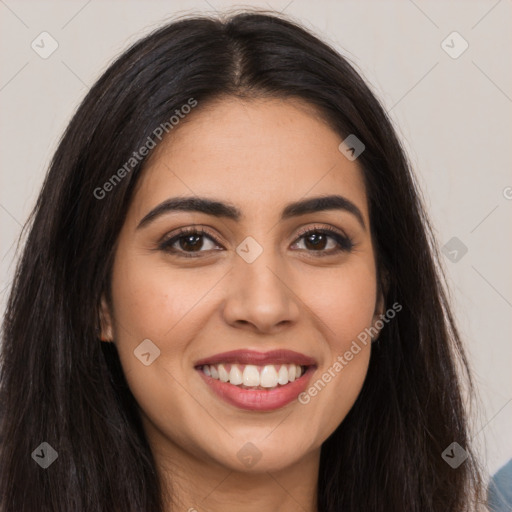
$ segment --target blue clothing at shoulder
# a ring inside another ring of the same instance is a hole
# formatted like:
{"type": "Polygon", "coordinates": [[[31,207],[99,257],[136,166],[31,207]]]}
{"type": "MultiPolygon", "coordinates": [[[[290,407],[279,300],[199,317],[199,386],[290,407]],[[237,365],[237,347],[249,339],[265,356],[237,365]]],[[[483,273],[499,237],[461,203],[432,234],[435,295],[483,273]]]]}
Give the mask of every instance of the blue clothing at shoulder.
{"type": "Polygon", "coordinates": [[[512,512],[512,458],[508,463],[499,470],[492,478],[489,484],[487,499],[490,512],[512,512]]]}

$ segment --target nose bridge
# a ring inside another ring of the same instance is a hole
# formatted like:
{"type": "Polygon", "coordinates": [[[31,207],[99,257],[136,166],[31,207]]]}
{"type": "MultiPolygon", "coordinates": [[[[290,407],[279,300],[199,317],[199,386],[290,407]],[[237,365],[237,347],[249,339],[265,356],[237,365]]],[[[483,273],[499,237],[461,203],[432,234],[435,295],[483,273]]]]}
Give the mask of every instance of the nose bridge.
{"type": "Polygon", "coordinates": [[[247,240],[237,247],[237,253],[239,257],[235,264],[237,268],[237,273],[240,284],[245,291],[250,291],[249,296],[254,298],[259,297],[268,301],[274,301],[278,298],[282,300],[285,294],[282,281],[275,275],[283,272],[283,266],[279,264],[279,256],[276,249],[272,247],[269,241],[269,236],[264,247],[254,240],[247,240]],[[248,249],[248,252],[242,252],[248,249]]]}
{"type": "Polygon", "coordinates": [[[252,296],[263,293],[270,296],[275,295],[282,295],[282,282],[275,276],[279,271],[276,258],[273,250],[267,248],[253,263],[248,263],[244,261],[236,262],[240,269],[239,277],[242,285],[245,281],[248,290],[249,288],[252,292],[252,296]]]}
{"type": "Polygon", "coordinates": [[[267,330],[286,321],[295,321],[298,316],[299,309],[294,295],[286,283],[290,276],[286,271],[286,266],[282,264],[278,250],[270,244],[268,235],[265,244],[257,242],[253,237],[248,237],[238,246],[224,313],[228,322],[233,323],[249,323],[261,330],[267,330]]]}

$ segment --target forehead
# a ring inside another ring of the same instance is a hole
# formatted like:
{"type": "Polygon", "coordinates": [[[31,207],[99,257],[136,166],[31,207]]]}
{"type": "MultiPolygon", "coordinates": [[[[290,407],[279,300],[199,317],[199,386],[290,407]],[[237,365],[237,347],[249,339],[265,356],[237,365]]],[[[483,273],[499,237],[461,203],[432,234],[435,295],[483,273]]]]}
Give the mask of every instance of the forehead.
{"type": "Polygon", "coordinates": [[[311,195],[339,193],[356,203],[367,220],[367,201],[362,171],[357,162],[348,160],[338,149],[342,139],[323,119],[314,107],[300,100],[292,99],[258,99],[244,100],[229,98],[199,106],[177,125],[153,152],[140,179],[133,205],[140,213],[174,195],[194,195],[228,199],[242,209],[253,213],[276,210],[283,204],[311,195]]]}

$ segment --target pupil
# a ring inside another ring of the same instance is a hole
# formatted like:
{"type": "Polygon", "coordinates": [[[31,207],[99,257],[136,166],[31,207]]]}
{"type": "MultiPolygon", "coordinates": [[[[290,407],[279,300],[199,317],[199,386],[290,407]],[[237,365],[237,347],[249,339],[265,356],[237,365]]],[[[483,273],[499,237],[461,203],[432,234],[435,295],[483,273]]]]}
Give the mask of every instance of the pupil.
{"type": "Polygon", "coordinates": [[[318,243],[322,244],[322,241],[325,245],[325,238],[324,234],[320,233],[316,233],[318,234],[313,234],[309,235],[306,239],[306,246],[313,239],[312,244],[313,248],[317,248],[317,250],[320,246],[318,243]]]}
{"type": "Polygon", "coordinates": [[[187,248],[191,248],[192,250],[196,250],[201,248],[202,244],[197,242],[201,239],[201,235],[186,235],[181,241],[185,243],[181,243],[182,249],[187,249],[186,245],[190,245],[191,246],[187,248]]]}

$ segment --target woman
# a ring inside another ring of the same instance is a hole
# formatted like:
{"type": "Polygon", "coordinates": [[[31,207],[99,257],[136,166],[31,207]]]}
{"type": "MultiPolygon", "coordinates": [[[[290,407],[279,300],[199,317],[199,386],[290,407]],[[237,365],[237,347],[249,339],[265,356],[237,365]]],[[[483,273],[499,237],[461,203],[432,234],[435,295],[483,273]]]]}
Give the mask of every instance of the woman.
{"type": "Polygon", "coordinates": [[[385,112],[357,72],[339,54],[295,23],[275,15],[245,12],[221,20],[199,17],[174,21],[133,45],[101,76],[73,117],[57,150],[32,217],[30,230],[5,314],[0,394],[3,411],[0,492],[3,511],[168,511],[172,510],[439,511],[478,510],[482,499],[480,476],[471,450],[459,379],[469,377],[466,359],[436,265],[437,251],[404,153],[385,112]]]}

